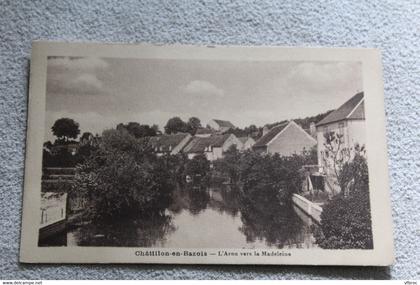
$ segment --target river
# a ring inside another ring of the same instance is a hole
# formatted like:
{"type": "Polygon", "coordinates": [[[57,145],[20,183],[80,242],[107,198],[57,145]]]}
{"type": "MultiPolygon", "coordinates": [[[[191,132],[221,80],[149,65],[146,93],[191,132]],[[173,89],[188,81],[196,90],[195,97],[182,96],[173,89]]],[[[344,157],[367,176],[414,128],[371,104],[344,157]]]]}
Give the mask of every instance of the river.
{"type": "Polygon", "coordinates": [[[202,189],[193,187],[175,190],[172,204],[169,208],[146,218],[109,225],[98,225],[90,224],[70,229],[67,232],[45,241],[40,246],[114,246],[137,247],[188,248],[242,248],[246,249],[257,248],[275,249],[282,248],[306,248],[317,247],[312,233],[312,221],[297,208],[283,206],[274,201],[266,201],[263,206],[250,202],[245,203],[239,199],[238,190],[229,186],[224,186],[202,189]]]}

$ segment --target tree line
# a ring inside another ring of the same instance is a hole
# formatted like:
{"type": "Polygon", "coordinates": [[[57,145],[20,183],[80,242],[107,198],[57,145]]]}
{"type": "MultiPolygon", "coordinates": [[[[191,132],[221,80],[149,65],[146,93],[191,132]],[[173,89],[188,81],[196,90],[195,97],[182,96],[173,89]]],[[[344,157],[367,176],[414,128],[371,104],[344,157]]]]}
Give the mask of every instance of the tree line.
{"type": "MultiPolygon", "coordinates": [[[[77,143],[76,140],[80,133],[80,128],[78,123],[72,119],[68,118],[57,119],[51,129],[54,136],[57,138],[54,143],[46,142],[47,146],[77,143]]],[[[176,116],[169,119],[164,127],[164,134],[186,133],[195,134],[198,129],[203,128],[203,126],[199,118],[195,117],[190,117],[187,121],[183,121],[180,117],[176,116]]],[[[139,122],[128,122],[127,124],[120,123],[115,127],[118,129],[125,129],[136,138],[156,136],[162,134],[157,124],[152,125],[137,123],[139,122]]],[[[262,136],[263,128],[265,126],[271,128],[276,125],[286,122],[286,120],[268,124],[258,127],[256,125],[252,124],[243,128],[236,127],[227,131],[227,133],[231,133],[238,137],[244,137],[248,136],[257,139],[262,136]]],[[[319,114],[315,116],[310,116],[303,118],[292,119],[303,128],[308,129],[311,122],[317,123],[333,111],[331,110],[324,113],[319,114]]],[[[81,135],[81,140],[86,139],[93,135],[89,132],[86,132],[81,135]]]]}
{"type": "MultiPolygon", "coordinates": [[[[301,171],[302,166],[308,164],[316,164],[316,152],[312,151],[289,157],[282,157],[276,154],[263,156],[250,151],[241,153],[234,147],[230,148],[222,159],[215,161],[212,168],[209,161],[201,154],[189,160],[184,154],[157,157],[145,139],[141,144],[137,138],[156,135],[159,131],[157,127],[141,125],[137,123],[119,124],[115,129],[104,131],[98,144],[83,144],[79,146],[77,161],[70,161],[67,165],[76,166],[76,176],[69,195],[81,195],[87,202],[85,211],[86,217],[101,223],[119,220],[123,218],[135,219],[164,212],[172,203],[173,189],[180,185],[186,185],[185,176],[192,177],[194,183],[206,185],[215,181],[220,177],[234,185],[238,185],[244,219],[252,220],[258,217],[265,217],[270,213],[274,215],[273,219],[278,220],[278,213],[291,213],[283,210],[291,206],[291,195],[300,191],[303,179],[301,171]]],[[[321,248],[373,248],[371,225],[367,164],[364,156],[357,152],[353,160],[342,162],[337,173],[337,180],[343,190],[324,205],[320,225],[314,236],[321,248]]],[[[56,144],[68,144],[80,134],[79,125],[71,119],[67,120],[59,119],[51,130],[57,138],[56,144]]],[[[64,151],[57,154],[61,164],[74,157],[64,151]]],[[[181,124],[177,118],[168,130],[173,131],[179,127],[186,128],[187,124],[181,124]]],[[[330,134],[328,144],[338,144],[340,138],[330,134]]],[[[88,140],[92,138],[91,133],[84,133],[80,140],[88,140]]],[[[264,228],[262,224],[259,232],[264,233],[264,228]]],[[[250,232],[250,228],[244,227],[243,231],[250,232]]],[[[197,127],[201,124],[193,124],[197,127]]]]}

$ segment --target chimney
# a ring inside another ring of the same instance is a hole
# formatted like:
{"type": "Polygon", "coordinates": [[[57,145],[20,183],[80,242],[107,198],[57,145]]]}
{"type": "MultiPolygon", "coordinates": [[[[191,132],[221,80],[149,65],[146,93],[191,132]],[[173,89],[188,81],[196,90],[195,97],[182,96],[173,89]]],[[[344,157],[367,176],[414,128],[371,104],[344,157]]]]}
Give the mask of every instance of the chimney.
{"type": "Polygon", "coordinates": [[[314,137],[316,137],[316,126],[314,122],[311,122],[310,125],[309,130],[310,128],[310,135],[314,137]]]}
{"type": "Polygon", "coordinates": [[[263,127],[262,136],[266,135],[269,131],[269,128],[266,126],[263,127]]]}

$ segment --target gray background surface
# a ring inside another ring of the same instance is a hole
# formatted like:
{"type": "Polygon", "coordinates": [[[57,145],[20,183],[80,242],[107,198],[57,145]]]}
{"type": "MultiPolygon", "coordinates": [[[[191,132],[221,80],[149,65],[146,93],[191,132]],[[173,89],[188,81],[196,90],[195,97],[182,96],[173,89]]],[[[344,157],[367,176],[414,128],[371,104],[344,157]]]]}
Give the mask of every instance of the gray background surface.
{"type": "Polygon", "coordinates": [[[221,278],[263,279],[294,278],[387,278],[410,279],[420,278],[419,250],[420,246],[420,209],[419,178],[420,142],[419,121],[420,99],[420,1],[274,1],[151,1],[12,1],[0,1],[0,164],[0,279],[35,278],[39,279],[84,278],[202,278],[208,279],[221,278]],[[18,263],[27,108],[28,74],[31,40],[47,40],[116,42],[133,43],[142,42],[159,43],[271,45],[346,47],[376,47],[382,50],[383,56],[391,189],[395,234],[396,264],[390,268],[266,266],[179,266],[147,265],[26,265],[18,263]]]}

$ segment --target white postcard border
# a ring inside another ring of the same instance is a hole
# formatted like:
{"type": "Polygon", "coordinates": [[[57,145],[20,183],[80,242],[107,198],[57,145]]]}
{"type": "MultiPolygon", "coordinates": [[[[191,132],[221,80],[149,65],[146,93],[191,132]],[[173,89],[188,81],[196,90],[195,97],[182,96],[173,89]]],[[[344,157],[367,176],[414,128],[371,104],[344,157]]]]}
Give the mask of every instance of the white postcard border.
{"type": "Polygon", "coordinates": [[[380,51],[373,49],[314,48],[247,47],[218,47],[134,45],[78,43],[34,42],[31,63],[29,101],[24,190],[24,200],[21,239],[20,261],[31,263],[166,263],[205,264],[297,264],[320,265],[367,265],[386,266],[393,263],[394,257],[387,160],[382,73],[380,51]],[[45,123],[45,104],[47,56],[85,56],[127,58],[139,58],[221,60],[298,61],[358,61],[362,62],[367,134],[367,146],[374,250],[284,249],[275,250],[280,256],[240,256],[241,252],[252,252],[273,251],[262,249],[251,250],[245,249],[176,249],[152,248],[100,247],[38,247],[38,231],[42,168],[41,165],[45,123]],[[173,253],[185,251],[199,253],[206,252],[208,256],[172,256],[173,253]],[[141,256],[141,252],[168,252],[171,256],[141,256]],[[239,256],[217,256],[219,250],[239,253],[239,256]]]}

